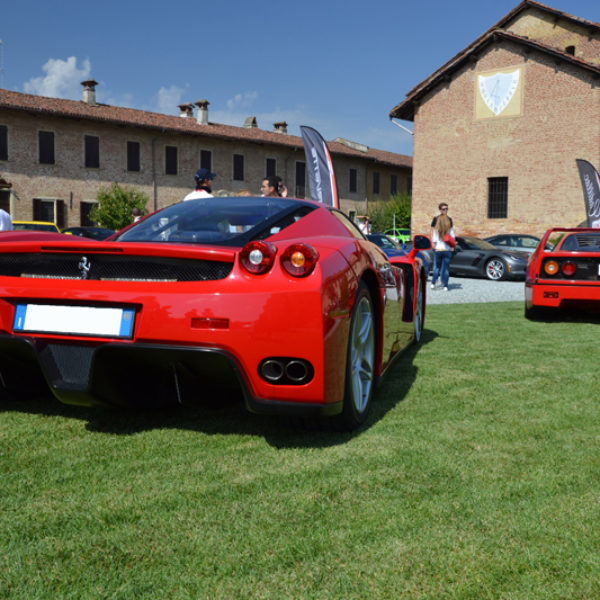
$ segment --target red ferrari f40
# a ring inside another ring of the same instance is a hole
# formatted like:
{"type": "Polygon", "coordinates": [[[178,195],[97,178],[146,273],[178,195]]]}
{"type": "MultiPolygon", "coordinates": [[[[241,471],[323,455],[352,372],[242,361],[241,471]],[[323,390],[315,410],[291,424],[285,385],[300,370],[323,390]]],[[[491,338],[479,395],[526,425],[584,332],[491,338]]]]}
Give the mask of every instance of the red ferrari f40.
{"type": "Polygon", "coordinates": [[[542,316],[550,311],[560,309],[573,309],[600,310],[600,230],[589,228],[552,228],[547,231],[534,252],[530,255],[527,266],[525,289],[525,317],[532,319],[542,316]]]}

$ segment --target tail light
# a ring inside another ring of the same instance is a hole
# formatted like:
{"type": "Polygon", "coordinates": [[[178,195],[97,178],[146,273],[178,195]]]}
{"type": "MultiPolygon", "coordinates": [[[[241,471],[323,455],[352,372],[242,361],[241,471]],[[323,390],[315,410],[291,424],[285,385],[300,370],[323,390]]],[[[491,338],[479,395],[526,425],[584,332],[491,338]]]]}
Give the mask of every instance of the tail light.
{"type": "Polygon", "coordinates": [[[312,273],[315,268],[319,255],[315,248],[307,244],[300,243],[289,246],[281,256],[281,263],[286,272],[295,277],[304,277],[312,273]]]}
{"type": "Polygon", "coordinates": [[[564,263],[563,262],[561,269],[562,272],[565,277],[572,277],[576,270],[576,266],[574,262],[569,261],[564,263]]]}
{"type": "Polygon", "coordinates": [[[547,261],[544,266],[544,270],[548,275],[552,276],[557,274],[559,270],[558,262],[554,261],[547,261]]]}
{"type": "Polygon", "coordinates": [[[276,246],[270,242],[260,241],[252,241],[244,246],[240,253],[240,262],[244,269],[250,273],[255,274],[263,274],[268,272],[271,268],[274,262],[277,250],[276,246]]]}

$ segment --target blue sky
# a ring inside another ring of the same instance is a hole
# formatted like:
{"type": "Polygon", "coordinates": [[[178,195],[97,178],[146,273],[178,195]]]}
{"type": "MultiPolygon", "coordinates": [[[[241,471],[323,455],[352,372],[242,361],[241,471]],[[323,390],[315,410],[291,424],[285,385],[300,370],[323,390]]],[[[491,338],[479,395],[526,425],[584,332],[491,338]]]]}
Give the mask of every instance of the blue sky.
{"type": "MultiPolygon", "coordinates": [[[[302,2],[240,1],[205,3],[114,1],[92,2],[65,0],[58,3],[22,1],[4,3],[0,25],[0,52],[3,59],[2,86],[11,90],[64,98],[81,99],[81,81],[90,77],[98,81],[97,98],[100,102],[178,115],[178,104],[208,98],[211,121],[241,126],[247,116],[256,116],[260,128],[270,130],[276,121],[287,120],[289,133],[299,134],[299,124],[314,126],[327,139],[341,137],[393,152],[412,154],[412,137],[391,123],[387,114],[409,91],[516,6],[518,0],[442,0],[398,1],[374,0],[355,4],[336,0],[306,0],[302,2]]],[[[548,6],[600,23],[600,0],[554,0],[548,6]]]]}

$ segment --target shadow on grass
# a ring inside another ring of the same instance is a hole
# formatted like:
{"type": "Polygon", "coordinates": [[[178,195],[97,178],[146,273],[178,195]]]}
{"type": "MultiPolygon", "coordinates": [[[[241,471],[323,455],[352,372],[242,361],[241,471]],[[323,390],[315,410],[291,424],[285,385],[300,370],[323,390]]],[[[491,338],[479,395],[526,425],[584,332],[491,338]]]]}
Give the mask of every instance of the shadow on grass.
{"type": "Polygon", "coordinates": [[[600,324],[600,312],[597,308],[589,309],[566,308],[560,309],[538,308],[532,315],[529,320],[533,322],[551,323],[555,322],[568,323],[581,323],[600,324]]]}
{"type": "Polygon", "coordinates": [[[326,427],[324,422],[314,421],[308,423],[302,420],[251,414],[245,408],[241,396],[223,397],[193,406],[177,406],[161,409],[132,409],[70,406],[63,404],[52,396],[23,400],[4,398],[0,399],[0,412],[19,412],[86,421],[86,429],[91,432],[130,435],[153,429],[178,429],[195,431],[208,435],[247,435],[264,437],[269,444],[277,448],[303,447],[310,448],[328,447],[342,444],[365,431],[380,420],[406,396],[418,372],[412,361],[421,346],[433,340],[438,335],[430,330],[424,330],[420,345],[410,345],[394,361],[376,392],[371,413],[366,423],[354,432],[338,432],[326,427]]]}

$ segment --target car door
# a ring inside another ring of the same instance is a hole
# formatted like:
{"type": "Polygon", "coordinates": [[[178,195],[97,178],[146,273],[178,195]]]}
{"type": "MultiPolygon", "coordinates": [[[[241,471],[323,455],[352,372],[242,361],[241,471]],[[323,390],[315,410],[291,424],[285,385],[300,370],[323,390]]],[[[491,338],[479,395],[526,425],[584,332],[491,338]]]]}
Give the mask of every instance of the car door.
{"type": "Polygon", "coordinates": [[[479,274],[481,269],[480,265],[481,259],[481,251],[472,248],[472,247],[464,238],[458,237],[456,239],[457,243],[450,265],[450,273],[456,275],[466,275],[479,274]]]}

